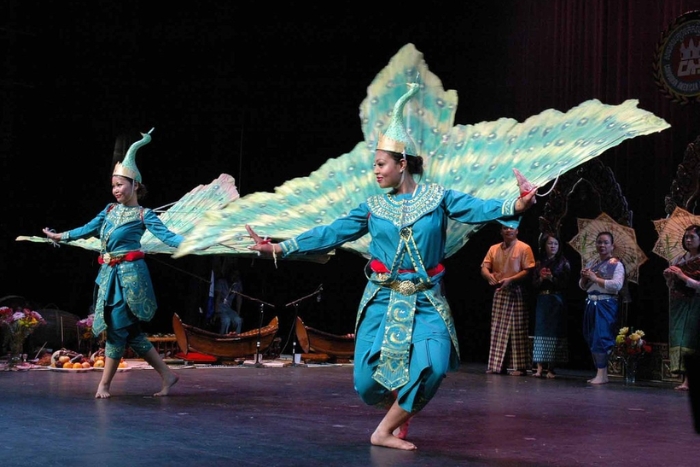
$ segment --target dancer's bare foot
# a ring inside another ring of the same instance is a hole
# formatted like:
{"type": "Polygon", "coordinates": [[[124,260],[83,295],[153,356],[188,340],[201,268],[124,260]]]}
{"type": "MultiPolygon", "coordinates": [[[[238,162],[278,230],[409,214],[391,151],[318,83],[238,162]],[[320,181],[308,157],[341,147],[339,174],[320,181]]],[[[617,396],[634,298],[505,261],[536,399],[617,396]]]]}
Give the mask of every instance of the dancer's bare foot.
{"type": "Polygon", "coordinates": [[[99,384],[95,395],[95,398],[102,399],[110,398],[111,396],[109,392],[109,385],[99,384]]]}
{"type": "Polygon", "coordinates": [[[402,440],[405,440],[408,434],[409,427],[411,420],[412,419],[409,419],[399,427],[395,430],[394,429],[393,435],[402,440]]]}
{"type": "Polygon", "coordinates": [[[402,440],[390,433],[386,433],[380,432],[377,430],[371,435],[371,444],[376,446],[380,446],[390,448],[410,451],[415,450],[418,448],[414,444],[407,441],[402,440]]]}
{"type": "Polygon", "coordinates": [[[163,382],[163,386],[161,390],[153,395],[155,397],[160,397],[167,396],[170,390],[179,380],[179,376],[173,373],[171,373],[169,377],[164,378],[163,382]]]}
{"type": "Polygon", "coordinates": [[[607,384],[609,381],[607,377],[600,377],[596,376],[596,377],[592,379],[587,381],[589,383],[593,385],[598,385],[607,384]]]}
{"type": "Polygon", "coordinates": [[[674,389],[676,390],[683,391],[688,391],[689,389],[687,382],[685,382],[680,385],[675,387],[674,389]]]}
{"type": "Polygon", "coordinates": [[[556,377],[556,373],[552,370],[548,370],[547,375],[546,373],[546,378],[551,379],[557,378],[556,377]]]}

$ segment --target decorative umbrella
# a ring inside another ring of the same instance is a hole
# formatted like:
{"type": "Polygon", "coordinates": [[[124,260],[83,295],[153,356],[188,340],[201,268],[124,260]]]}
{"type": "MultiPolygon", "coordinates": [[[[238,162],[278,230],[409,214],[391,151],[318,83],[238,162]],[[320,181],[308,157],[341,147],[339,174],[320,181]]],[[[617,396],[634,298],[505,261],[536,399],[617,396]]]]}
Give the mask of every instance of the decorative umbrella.
{"type": "Polygon", "coordinates": [[[658,237],[653,249],[654,253],[666,259],[669,263],[675,258],[685,253],[682,243],[683,236],[688,226],[695,225],[700,225],[700,216],[695,215],[677,206],[669,217],[662,219],[652,221],[656,230],[658,237]]]}
{"type": "Polygon", "coordinates": [[[639,267],[649,259],[638,245],[636,239],[636,234],[633,228],[619,224],[605,213],[601,213],[596,219],[577,218],[578,232],[568,243],[581,255],[583,265],[598,256],[595,244],[598,233],[606,231],[611,233],[614,237],[614,246],[613,255],[621,260],[625,267],[627,278],[630,282],[638,283],[639,267]]]}

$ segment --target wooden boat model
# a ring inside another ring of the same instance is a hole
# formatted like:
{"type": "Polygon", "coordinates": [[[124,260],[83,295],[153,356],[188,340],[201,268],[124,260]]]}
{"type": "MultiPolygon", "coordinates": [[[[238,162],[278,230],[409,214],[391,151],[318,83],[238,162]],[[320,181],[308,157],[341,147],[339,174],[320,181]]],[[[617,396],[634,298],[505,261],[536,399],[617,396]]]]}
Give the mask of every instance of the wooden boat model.
{"type": "Polygon", "coordinates": [[[272,345],[279,328],[279,322],[276,316],[265,326],[259,329],[255,329],[238,334],[232,334],[224,335],[204,330],[184,323],[175,312],[172,322],[174,331],[178,345],[182,353],[186,355],[190,352],[196,352],[226,359],[242,358],[256,355],[256,353],[263,354],[272,345]],[[260,345],[258,350],[258,341],[260,345]]]}
{"type": "Polygon", "coordinates": [[[337,335],[319,330],[304,324],[300,317],[296,317],[295,329],[297,340],[302,350],[306,353],[319,353],[328,355],[332,359],[352,359],[354,354],[355,342],[354,336],[350,335],[337,335]]]}

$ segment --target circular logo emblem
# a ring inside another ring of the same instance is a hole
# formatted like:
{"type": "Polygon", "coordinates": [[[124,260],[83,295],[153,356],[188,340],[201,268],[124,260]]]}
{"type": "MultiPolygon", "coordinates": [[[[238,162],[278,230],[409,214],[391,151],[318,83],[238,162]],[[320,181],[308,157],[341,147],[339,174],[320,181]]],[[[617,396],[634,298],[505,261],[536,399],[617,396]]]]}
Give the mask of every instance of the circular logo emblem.
{"type": "Polygon", "coordinates": [[[685,104],[689,102],[700,101],[700,11],[693,11],[684,14],[677,18],[662,34],[655,51],[653,64],[654,78],[656,83],[664,94],[675,102],[685,104]]]}

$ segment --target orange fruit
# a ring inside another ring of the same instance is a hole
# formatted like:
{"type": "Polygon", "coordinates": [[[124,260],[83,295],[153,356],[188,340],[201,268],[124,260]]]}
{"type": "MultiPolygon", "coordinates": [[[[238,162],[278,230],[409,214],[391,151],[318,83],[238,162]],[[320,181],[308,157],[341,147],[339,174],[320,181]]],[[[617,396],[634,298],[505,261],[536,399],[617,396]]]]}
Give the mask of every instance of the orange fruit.
{"type": "Polygon", "coordinates": [[[73,364],[73,368],[76,369],[78,369],[83,368],[82,364],[78,362],[77,362],[73,364]]]}

